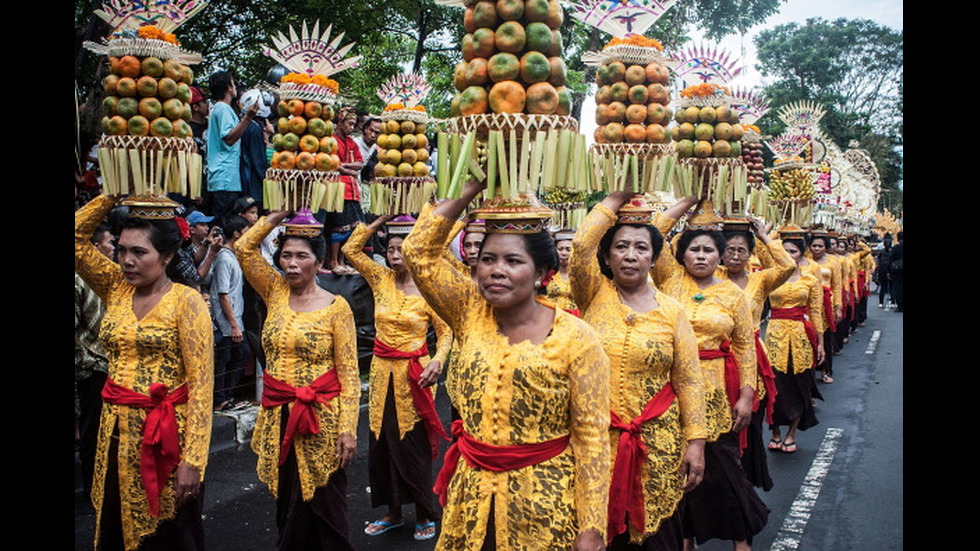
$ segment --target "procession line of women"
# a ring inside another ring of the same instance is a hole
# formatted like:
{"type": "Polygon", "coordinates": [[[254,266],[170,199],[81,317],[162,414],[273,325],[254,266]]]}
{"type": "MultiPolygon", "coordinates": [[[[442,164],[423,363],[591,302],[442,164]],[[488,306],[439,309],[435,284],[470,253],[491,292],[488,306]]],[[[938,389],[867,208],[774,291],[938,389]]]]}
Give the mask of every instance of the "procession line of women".
{"type": "MultiPolygon", "coordinates": [[[[723,220],[688,197],[646,223],[619,214],[633,194],[614,192],[594,207],[576,233],[557,239],[544,230],[510,233],[487,228],[463,265],[446,252],[463,225],[458,219],[484,185],[471,180],[458,198],[425,209],[409,234],[388,235],[387,268],[361,253],[363,242],[393,220],[389,216],[356,228],[343,252],[374,290],[376,337],[369,384],[369,469],[373,506],[388,510],[364,529],[374,537],[403,524],[402,506],[415,504],[415,539],[437,538],[436,549],[690,549],[710,539],[730,540],[736,549],[748,549],[770,514],[755,488],[771,489],[764,449],[794,454],[797,434],[817,424],[812,400],[819,397],[813,374],[829,357],[835,274],[844,272],[798,235],[784,232],[775,240],[760,222],[748,231],[722,233],[723,220]],[[448,432],[435,412],[433,392],[446,364],[454,416],[448,432]],[[546,297],[549,281],[568,285],[561,306],[546,297]],[[431,472],[442,441],[451,441],[438,475],[431,472]],[[679,219],[694,207],[682,232],[666,240],[679,219]],[[770,308],[764,340],[761,327],[767,300],[770,308]],[[430,356],[427,343],[432,327],[437,349],[430,356]],[[772,432],[767,446],[762,440],[766,422],[772,432]]],[[[87,237],[118,199],[103,196],[76,212],[76,270],[107,302],[103,337],[111,362],[93,495],[97,513],[96,543],[103,549],[203,549],[200,511],[211,418],[210,322],[199,296],[169,277],[171,221],[131,220],[120,235],[118,265],[96,252],[87,237]]],[[[346,501],[346,470],[354,455],[360,388],[351,305],[316,284],[328,252],[323,234],[285,231],[271,266],[260,254],[259,243],[289,215],[274,211],[250,228],[234,246],[244,272],[270,310],[261,337],[266,356],[262,402],[252,440],[259,478],[276,498],[277,549],[352,549],[346,501]]]]}

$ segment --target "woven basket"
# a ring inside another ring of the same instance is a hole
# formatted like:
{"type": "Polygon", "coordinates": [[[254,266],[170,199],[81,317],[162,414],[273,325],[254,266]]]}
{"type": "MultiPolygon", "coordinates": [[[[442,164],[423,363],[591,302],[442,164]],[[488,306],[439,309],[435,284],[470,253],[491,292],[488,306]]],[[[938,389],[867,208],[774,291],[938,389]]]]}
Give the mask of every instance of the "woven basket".
{"type": "Polygon", "coordinates": [[[269,168],[266,172],[266,179],[274,180],[280,182],[288,184],[306,184],[333,181],[339,181],[341,176],[339,172],[332,172],[313,170],[306,171],[302,170],[269,168]]]}
{"type": "Polygon", "coordinates": [[[675,153],[676,149],[674,143],[664,144],[640,143],[597,143],[592,146],[594,152],[601,155],[609,154],[622,155],[631,155],[645,157],[652,157],[662,155],[667,155],[675,153]]]}
{"type": "Polygon", "coordinates": [[[466,134],[475,131],[480,136],[484,138],[492,131],[517,131],[522,132],[526,129],[533,134],[540,131],[565,129],[578,132],[578,121],[571,116],[503,113],[487,113],[483,114],[454,117],[447,120],[447,130],[452,133],[466,134]]]}
{"type": "Polygon", "coordinates": [[[386,121],[392,120],[401,121],[407,120],[417,123],[427,123],[429,120],[428,114],[424,111],[420,111],[409,109],[401,109],[399,110],[386,111],[381,114],[381,120],[386,121]]]}
{"type": "Polygon", "coordinates": [[[678,103],[679,107],[684,108],[692,106],[701,107],[709,106],[714,107],[738,105],[738,103],[735,98],[729,95],[722,96],[705,96],[683,97],[679,99],[678,103]]]}
{"type": "Polygon", "coordinates": [[[156,39],[130,38],[117,38],[112,40],[104,39],[102,43],[88,42],[83,43],[85,48],[95,53],[112,57],[121,57],[127,55],[132,55],[140,58],[151,57],[157,57],[163,60],[172,59],[186,65],[197,64],[203,61],[203,57],[198,53],[185,50],[174,44],[156,39]]]}
{"type": "Polygon", "coordinates": [[[287,82],[279,84],[279,95],[282,100],[298,99],[304,101],[314,101],[328,105],[333,105],[339,103],[339,96],[331,90],[322,86],[315,84],[300,84],[287,82]]]}
{"type": "Polygon", "coordinates": [[[151,136],[116,135],[104,135],[99,142],[100,147],[111,149],[127,149],[145,151],[163,151],[170,152],[183,151],[189,153],[197,153],[197,148],[193,138],[167,138],[151,136]]]}
{"type": "Polygon", "coordinates": [[[626,44],[622,44],[606,48],[598,52],[587,52],[582,55],[582,62],[588,65],[595,66],[607,64],[618,60],[626,64],[637,64],[646,65],[652,62],[656,62],[666,66],[670,66],[677,63],[664,55],[662,51],[652,47],[644,47],[626,44]]]}

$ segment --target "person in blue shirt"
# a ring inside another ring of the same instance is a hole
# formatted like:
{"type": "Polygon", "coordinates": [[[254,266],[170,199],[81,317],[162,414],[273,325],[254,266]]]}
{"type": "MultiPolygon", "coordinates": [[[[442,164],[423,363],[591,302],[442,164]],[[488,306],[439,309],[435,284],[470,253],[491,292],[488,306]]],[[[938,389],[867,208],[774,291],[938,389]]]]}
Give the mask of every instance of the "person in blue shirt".
{"type": "Polygon", "coordinates": [[[274,103],[274,98],[270,92],[252,89],[245,92],[239,101],[241,111],[246,112],[254,103],[259,105],[257,114],[247,127],[240,139],[241,160],[240,165],[240,173],[242,196],[253,198],[258,211],[263,210],[263,184],[267,170],[270,164],[267,156],[266,129],[272,115],[271,107],[274,103]]]}
{"type": "Polygon", "coordinates": [[[231,104],[237,97],[237,91],[233,77],[227,71],[219,71],[212,74],[209,79],[210,94],[213,102],[208,128],[207,151],[208,180],[207,184],[211,197],[211,215],[222,217],[230,213],[235,202],[242,194],[242,185],[240,176],[241,138],[246,129],[257,114],[260,106],[258,102],[254,103],[245,111],[240,119],[231,104]]]}

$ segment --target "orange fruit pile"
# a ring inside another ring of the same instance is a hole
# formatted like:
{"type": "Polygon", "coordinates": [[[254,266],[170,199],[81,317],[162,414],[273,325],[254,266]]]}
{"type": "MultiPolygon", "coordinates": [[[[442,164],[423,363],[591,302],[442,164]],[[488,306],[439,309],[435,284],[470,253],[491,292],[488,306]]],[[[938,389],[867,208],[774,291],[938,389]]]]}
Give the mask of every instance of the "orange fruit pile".
{"type": "Polygon", "coordinates": [[[595,97],[596,105],[595,119],[597,126],[594,137],[596,143],[646,143],[661,144],[670,142],[670,132],[667,127],[672,117],[670,108],[669,71],[665,66],[655,61],[645,64],[627,64],[620,61],[612,61],[603,64],[597,71],[597,83],[599,87],[595,97]]]}
{"type": "Polygon", "coordinates": [[[464,27],[467,32],[462,41],[462,60],[454,70],[454,83],[457,93],[451,103],[451,116],[462,116],[488,113],[569,114],[571,104],[570,91],[566,88],[567,70],[562,57],[562,39],[559,30],[565,15],[558,0],[465,0],[464,27]]]}
{"type": "Polygon", "coordinates": [[[334,134],[334,110],[332,106],[315,101],[306,101],[298,99],[283,99],[275,106],[278,115],[277,132],[272,138],[272,145],[275,150],[270,164],[271,168],[336,172],[342,163],[337,152],[338,145],[334,134]]]}
{"type": "Polygon", "coordinates": [[[676,126],[673,135],[678,157],[683,158],[693,157],[700,158],[718,158],[741,157],[741,139],[744,134],[744,127],[738,123],[738,112],[727,105],[713,106],[700,106],[693,105],[678,109],[675,115],[676,126]]]}
{"type": "Polygon", "coordinates": [[[189,138],[193,135],[190,126],[191,111],[189,103],[191,95],[190,86],[194,77],[193,72],[189,67],[174,60],[165,60],[155,57],[139,57],[131,55],[109,58],[110,71],[103,81],[106,97],[103,103],[103,132],[108,135],[153,136],[163,138],[189,138]]]}
{"type": "Polygon", "coordinates": [[[427,163],[429,159],[429,152],[427,148],[428,140],[425,133],[425,123],[406,120],[389,119],[382,121],[382,129],[377,139],[377,152],[379,161],[374,170],[375,177],[430,177],[430,170],[427,163]]]}

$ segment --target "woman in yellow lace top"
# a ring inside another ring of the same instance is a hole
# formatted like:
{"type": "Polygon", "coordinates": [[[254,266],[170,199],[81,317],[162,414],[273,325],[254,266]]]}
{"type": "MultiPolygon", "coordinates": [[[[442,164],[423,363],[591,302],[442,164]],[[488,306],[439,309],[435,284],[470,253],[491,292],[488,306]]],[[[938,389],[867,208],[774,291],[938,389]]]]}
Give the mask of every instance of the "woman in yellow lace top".
{"type": "Polygon", "coordinates": [[[843,317],[843,301],[842,268],[835,255],[831,254],[832,246],[832,241],[826,232],[815,232],[811,235],[809,247],[806,254],[809,262],[804,268],[811,272],[820,280],[822,288],[822,309],[825,329],[823,334],[824,350],[824,360],[820,367],[822,380],[826,383],[833,383],[833,357],[836,352],[836,336],[837,324],[843,317]]]}
{"type": "Polygon", "coordinates": [[[403,525],[402,505],[414,503],[416,511],[415,540],[428,539],[436,535],[435,523],[441,516],[432,495],[432,459],[437,456],[439,439],[448,436],[434,408],[434,391],[452,342],[452,335],[447,326],[432,310],[421,296],[404,263],[401,251],[404,234],[395,233],[400,225],[389,224],[386,257],[389,267],[382,266],[361,251],[369,237],[391,220],[392,216],[380,216],[369,225],[358,224],[341,251],[366,280],[374,295],[376,340],[375,353],[371,363],[369,409],[370,429],[369,468],[372,507],[388,506],[387,515],[364,528],[367,535],[377,535],[403,525]],[[430,326],[434,328],[437,338],[437,349],[430,359],[426,342],[430,326]]]}
{"type": "Polygon", "coordinates": [[[658,548],[678,548],[682,543],[678,505],[684,492],[696,486],[703,475],[705,426],[703,377],[699,366],[697,341],[683,308],[677,301],[649,285],[647,275],[664,243],[658,231],[650,225],[619,223],[616,212],[633,194],[616,192],[594,207],[574,236],[571,266],[573,292],[584,319],[597,330],[610,361],[611,409],[614,427],[610,434],[613,462],[608,533],[611,549],[626,549],[631,542],[658,548]],[[639,474],[640,487],[632,486],[634,473],[639,474]]]}
{"type": "Polygon", "coordinates": [[[555,245],[559,263],[558,269],[547,284],[547,298],[563,309],[577,315],[581,314],[572,296],[572,292],[569,271],[569,260],[572,249],[572,238],[574,231],[566,231],[555,232],[555,245]]]}
{"type": "Polygon", "coordinates": [[[353,313],[346,300],[319,287],[316,278],[326,258],[326,242],[322,235],[315,237],[292,235],[287,226],[274,257],[280,273],[260,254],[261,241],[288,216],[286,212],[274,212],[255,223],[234,245],[245,276],[267,305],[268,313],[263,329],[262,344],[267,358],[263,378],[262,408],[258,412],[251,445],[258,457],[257,470],[259,479],[267,484],[277,503],[278,548],[287,549],[309,544],[325,549],[353,549],[349,539],[346,500],[346,469],[354,455],[360,391],[353,313]]]}
{"type": "MultiPolygon", "coordinates": [[[[805,430],[818,424],[812,405],[812,368],[820,364],[823,359],[823,310],[822,286],[816,275],[809,270],[797,268],[786,282],[771,293],[770,298],[772,309],[766,333],[766,346],[771,363],[775,371],[778,392],[771,427],[770,449],[777,449],[785,453],[793,453],[797,450],[796,437],[797,430],[805,430]],[[781,436],[780,426],[789,426],[784,440],[781,436]]],[[[806,248],[802,238],[783,238],[782,245],[796,263],[807,263],[804,253],[806,248]]]]}
{"type": "Polygon", "coordinates": [[[551,238],[546,231],[531,235],[489,233],[483,242],[474,280],[451,269],[441,250],[455,218],[485,187],[470,180],[459,199],[445,201],[436,208],[429,223],[417,227],[402,245],[406,262],[421,293],[460,341],[459,408],[461,419],[452,425],[456,441],[448,453],[435,487],[445,505],[437,550],[479,550],[485,543],[500,550],[600,549],[606,526],[609,473],[609,363],[593,328],[535,294],[542,277],[557,264],[551,238]]]}
{"type": "Polygon", "coordinates": [[[841,280],[843,299],[843,308],[842,315],[837,324],[836,343],[838,350],[842,349],[844,345],[848,343],[851,332],[851,327],[854,316],[854,288],[856,276],[855,268],[848,251],[847,240],[845,236],[841,235],[833,240],[834,244],[831,252],[841,267],[841,280]]]}
{"type": "Polygon", "coordinates": [[[779,242],[770,238],[771,225],[757,219],[751,219],[751,228],[727,223],[724,231],[726,246],[722,255],[723,264],[718,271],[719,277],[730,280],[743,289],[748,297],[755,329],[756,358],[758,374],[756,400],[753,407],[752,419],[747,430],[748,447],[741,454],[741,463],[752,484],[767,491],[773,487],[766,456],[764,422],[770,422],[775,392],[775,377],[760,336],[763,312],[770,293],[789,278],[797,266],[779,242]],[[759,269],[751,269],[749,259],[756,258],[759,265],[759,269]]]}
{"type": "Polygon", "coordinates": [[[213,335],[210,313],[199,292],[177,282],[168,269],[182,240],[174,220],[141,220],[135,205],[123,227],[117,244],[118,264],[100,253],[88,238],[119,199],[100,195],[75,213],[75,270],[106,304],[100,337],[109,362],[108,380],[104,388],[92,497],[96,515],[95,543],[103,549],[134,549],[151,543],[174,549],[203,548],[202,505],[199,493],[207,464],[211,433],[213,390],[213,335]],[[144,437],[148,444],[156,434],[160,442],[151,445],[152,457],[143,457],[144,437]]]}
{"type": "MultiPolygon", "coordinates": [[[[661,254],[652,270],[655,283],[667,294],[680,301],[692,323],[699,345],[702,371],[705,377],[708,442],[705,446],[705,473],[703,483],[685,495],[683,505],[683,527],[686,547],[715,538],[734,541],[736,548],[746,548],[748,540],[764,528],[768,517],[768,509],[758,496],[742,467],[739,458],[740,450],[747,445],[746,429],[751,419],[757,376],[754,336],[755,327],[748,299],[744,291],[730,280],[719,278],[716,273],[726,242],[719,228],[722,220],[701,202],[678,240],[673,254],[661,254]]],[[[665,235],[682,215],[699,201],[694,198],[685,198],[658,216],[654,224],[665,235]]]]}

